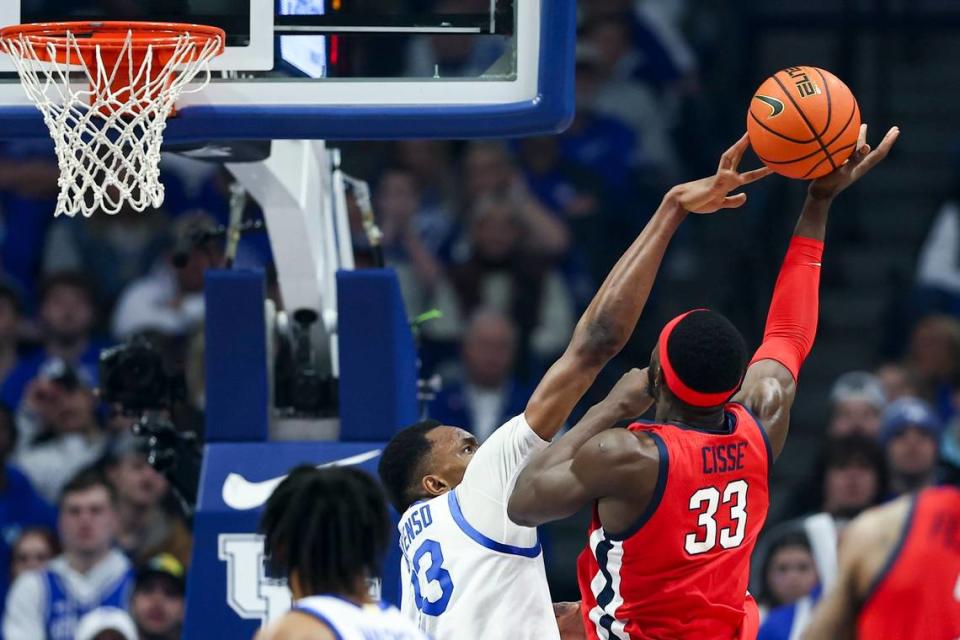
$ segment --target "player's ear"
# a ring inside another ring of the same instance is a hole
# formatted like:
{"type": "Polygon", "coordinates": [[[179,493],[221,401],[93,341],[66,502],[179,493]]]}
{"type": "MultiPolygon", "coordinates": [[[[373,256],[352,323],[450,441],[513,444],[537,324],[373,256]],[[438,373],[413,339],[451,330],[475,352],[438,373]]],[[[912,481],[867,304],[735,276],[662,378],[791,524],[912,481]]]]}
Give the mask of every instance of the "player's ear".
{"type": "Polygon", "coordinates": [[[451,488],[448,482],[438,475],[431,474],[423,477],[422,482],[422,486],[425,492],[431,497],[439,496],[449,491],[451,488]]]}
{"type": "Polygon", "coordinates": [[[657,400],[663,384],[662,373],[662,369],[659,365],[658,359],[651,362],[648,373],[648,394],[652,399],[657,400]]]}

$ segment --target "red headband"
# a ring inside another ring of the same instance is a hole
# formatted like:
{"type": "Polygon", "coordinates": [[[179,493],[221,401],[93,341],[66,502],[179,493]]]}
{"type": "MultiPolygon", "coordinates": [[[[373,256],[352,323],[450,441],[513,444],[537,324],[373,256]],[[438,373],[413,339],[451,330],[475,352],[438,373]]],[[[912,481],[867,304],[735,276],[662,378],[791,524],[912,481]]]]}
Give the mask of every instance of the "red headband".
{"type": "Polygon", "coordinates": [[[680,322],[690,314],[699,311],[703,311],[707,309],[696,309],[680,315],[672,320],[665,326],[660,335],[658,349],[660,360],[660,365],[666,385],[677,398],[686,404],[697,407],[710,407],[722,404],[728,400],[736,391],[739,387],[740,383],[730,390],[716,393],[707,393],[696,391],[685,384],[676,373],[669,358],[667,345],[672,332],[680,322]]]}

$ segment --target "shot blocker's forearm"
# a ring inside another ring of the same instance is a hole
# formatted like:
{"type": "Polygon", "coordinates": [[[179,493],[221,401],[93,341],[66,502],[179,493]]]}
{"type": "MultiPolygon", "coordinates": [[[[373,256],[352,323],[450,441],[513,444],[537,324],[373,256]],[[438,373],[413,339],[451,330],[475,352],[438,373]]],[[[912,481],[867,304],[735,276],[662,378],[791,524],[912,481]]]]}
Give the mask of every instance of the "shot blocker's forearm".
{"type": "Polygon", "coordinates": [[[630,338],[648,298],[667,247],[673,236],[687,214],[680,206],[674,194],[668,193],[643,231],[612,269],[578,323],[571,344],[572,349],[592,355],[600,368],[619,352],[630,338]]]}
{"type": "Polygon", "coordinates": [[[688,213],[680,206],[677,193],[670,191],[642,232],[612,269],[579,321],[570,343],[562,357],[549,369],[526,406],[525,414],[530,425],[541,438],[551,441],[601,370],[627,343],[646,303],[667,247],[677,229],[688,213]]]}

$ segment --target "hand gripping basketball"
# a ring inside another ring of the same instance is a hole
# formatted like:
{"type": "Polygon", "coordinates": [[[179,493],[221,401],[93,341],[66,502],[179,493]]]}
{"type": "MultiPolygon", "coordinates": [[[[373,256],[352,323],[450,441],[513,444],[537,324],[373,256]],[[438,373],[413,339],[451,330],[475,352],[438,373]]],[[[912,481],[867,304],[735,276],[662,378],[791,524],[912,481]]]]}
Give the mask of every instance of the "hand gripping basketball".
{"type": "Polygon", "coordinates": [[[837,169],[825,176],[811,182],[809,189],[809,193],[812,198],[826,200],[835,197],[867,173],[887,156],[900,134],[899,128],[895,126],[888,131],[875,150],[867,142],[867,124],[861,124],[855,151],[845,163],[837,169]]]}
{"type": "Polygon", "coordinates": [[[741,173],[738,168],[744,153],[750,144],[748,136],[745,135],[722,155],[716,175],[680,185],[671,190],[671,194],[682,208],[692,213],[705,214],[713,213],[722,209],[738,208],[747,202],[747,195],[743,193],[729,195],[732,191],[770,175],[771,170],[765,167],[741,173]]]}

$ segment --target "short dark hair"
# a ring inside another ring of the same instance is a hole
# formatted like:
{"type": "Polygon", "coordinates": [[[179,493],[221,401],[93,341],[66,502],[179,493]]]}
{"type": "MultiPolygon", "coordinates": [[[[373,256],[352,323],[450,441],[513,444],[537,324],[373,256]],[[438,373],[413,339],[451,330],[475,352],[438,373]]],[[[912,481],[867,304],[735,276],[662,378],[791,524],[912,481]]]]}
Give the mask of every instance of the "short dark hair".
{"type": "Polygon", "coordinates": [[[94,288],[90,280],[83,273],[76,271],[59,271],[51,274],[43,279],[40,285],[38,300],[41,307],[53,290],[59,287],[67,287],[76,289],[82,292],[92,306],[96,305],[96,297],[94,288]]]}
{"type": "Polygon", "coordinates": [[[856,464],[871,468],[877,476],[877,499],[885,493],[887,482],[887,469],[884,451],[875,438],[859,433],[852,433],[846,435],[829,437],[823,442],[820,456],[816,468],[814,491],[811,492],[811,497],[816,498],[815,508],[820,508],[826,496],[826,476],[829,470],[848,468],[856,464]]]}
{"type": "Polygon", "coordinates": [[[401,514],[420,497],[417,489],[425,458],[430,454],[432,447],[431,443],[427,438],[428,433],[442,425],[437,420],[423,420],[396,433],[384,449],[378,468],[378,472],[392,505],[401,514]]]}
{"type": "Polygon", "coordinates": [[[823,444],[821,467],[823,471],[839,468],[846,468],[856,463],[882,470],[885,465],[885,460],[883,448],[875,438],[859,433],[853,433],[846,435],[829,437],[823,444]]]}
{"type": "Polygon", "coordinates": [[[277,488],[268,500],[260,522],[270,572],[273,577],[289,577],[295,570],[304,589],[310,594],[348,594],[354,590],[359,579],[378,576],[390,539],[391,524],[382,490],[374,478],[362,470],[351,467],[316,468],[305,464],[294,469],[277,488]]]}
{"type": "Polygon", "coordinates": [[[737,388],[742,380],[747,360],[747,349],[743,337],[733,324],[721,314],[710,310],[697,310],[688,314],[672,329],[666,347],[670,363],[680,380],[688,387],[700,393],[718,393],[737,388]]]}
{"type": "Polygon", "coordinates": [[[80,493],[99,486],[104,488],[108,495],[110,502],[115,505],[117,500],[116,492],[114,488],[99,470],[93,468],[90,468],[79,471],[63,488],[60,494],[58,505],[62,506],[68,495],[76,493],[80,493]]]}

